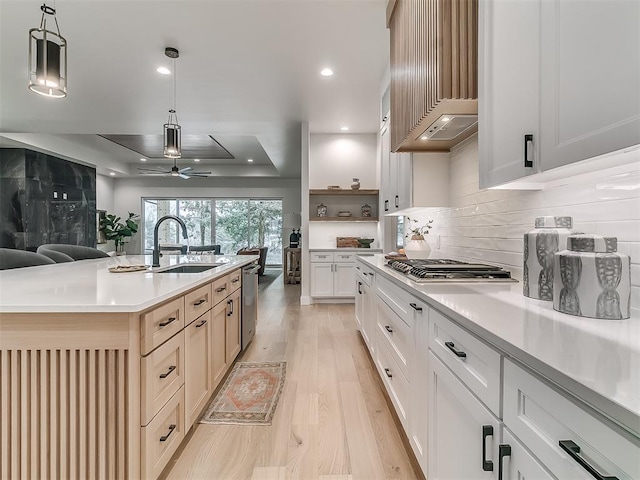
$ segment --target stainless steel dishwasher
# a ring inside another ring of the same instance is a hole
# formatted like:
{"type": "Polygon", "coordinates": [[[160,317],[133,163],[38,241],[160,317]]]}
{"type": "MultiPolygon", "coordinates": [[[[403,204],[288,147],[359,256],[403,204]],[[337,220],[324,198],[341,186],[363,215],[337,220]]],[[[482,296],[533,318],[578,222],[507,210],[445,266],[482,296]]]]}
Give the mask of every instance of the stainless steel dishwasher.
{"type": "Polygon", "coordinates": [[[242,350],[245,350],[255,334],[257,318],[258,296],[258,272],[261,266],[253,264],[243,267],[242,294],[242,334],[241,338],[242,346],[242,350]]]}

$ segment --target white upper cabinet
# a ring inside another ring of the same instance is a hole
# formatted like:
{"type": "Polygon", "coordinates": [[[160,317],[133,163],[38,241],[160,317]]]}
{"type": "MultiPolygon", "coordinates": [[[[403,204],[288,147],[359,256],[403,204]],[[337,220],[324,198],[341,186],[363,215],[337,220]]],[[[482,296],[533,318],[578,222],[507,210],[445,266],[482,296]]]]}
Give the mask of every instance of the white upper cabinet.
{"type": "Polygon", "coordinates": [[[541,113],[541,134],[543,138],[541,153],[545,170],[593,157],[640,143],[640,3],[636,0],[577,0],[571,1],[547,0],[542,2],[541,113]]]}
{"type": "Polygon", "coordinates": [[[549,176],[549,170],[635,145],[640,142],[640,2],[632,0],[520,0],[481,0],[479,6],[479,123],[480,187],[485,188],[523,179],[537,173],[547,172],[519,183],[537,184],[549,176]]]}
{"type": "Polygon", "coordinates": [[[479,3],[479,96],[478,100],[479,120],[478,141],[480,160],[480,188],[497,185],[535,173],[540,170],[539,151],[539,109],[540,101],[539,88],[540,24],[541,6],[538,0],[513,1],[509,0],[484,0],[479,3]],[[527,158],[525,158],[525,138],[529,134],[527,148],[527,158]]]}

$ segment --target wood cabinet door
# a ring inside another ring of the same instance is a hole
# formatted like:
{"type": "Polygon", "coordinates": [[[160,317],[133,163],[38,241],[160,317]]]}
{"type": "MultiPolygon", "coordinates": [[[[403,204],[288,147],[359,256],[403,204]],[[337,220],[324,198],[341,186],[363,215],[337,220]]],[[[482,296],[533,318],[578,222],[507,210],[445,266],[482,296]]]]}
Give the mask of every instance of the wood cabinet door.
{"type": "Polygon", "coordinates": [[[311,289],[310,289],[312,297],[322,297],[333,296],[333,263],[311,263],[310,271],[311,289]]]}
{"type": "Polygon", "coordinates": [[[486,0],[479,2],[479,83],[478,106],[479,183],[481,188],[499,185],[540,171],[539,153],[540,135],[539,126],[540,96],[539,73],[541,0],[512,1],[508,0],[486,0]],[[525,135],[532,135],[532,141],[528,143],[528,157],[534,164],[530,167],[525,166],[525,135]]]}
{"type": "Polygon", "coordinates": [[[226,299],[226,362],[229,366],[235,359],[241,350],[241,300],[240,291],[238,290],[226,299]]]}
{"type": "Polygon", "coordinates": [[[430,390],[428,408],[429,434],[430,441],[428,445],[428,480],[459,479],[497,479],[497,457],[501,423],[472,394],[433,353],[429,353],[430,390]]]}
{"type": "MultiPolygon", "coordinates": [[[[640,27],[640,2],[633,0],[616,0],[598,1],[582,0],[572,1],[546,0],[542,2],[541,107],[542,162],[545,170],[607,153],[640,143],[640,27]]],[[[516,2],[518,9],[523,2],[516,2]]]]}
{"type": "Polygon", "coordinates": [[[334,296],[348,296],[353,297],[355,294],[355,269],[353,263],[336,263],[334,266],[334,296]]]}
{"type": "Polygon", "coordinates": [[[212,370],[213,366],[212,337],[213,325],[211,311],[208,311],[185,328],[185,401],[186,431],[190,428],[196,420],[205,406],[213,390],[213,379],[212,370]]]}
{"type": "Polygon", "coordinates": [[[211,371],[212,375],[213,389],[215,389],[222,379],[227,369],[226,338],[227,312],[227,303],[223,301],[214,306],[211,312],[212,327],[211,334],[212,356],[212,367],[211,371]]]}

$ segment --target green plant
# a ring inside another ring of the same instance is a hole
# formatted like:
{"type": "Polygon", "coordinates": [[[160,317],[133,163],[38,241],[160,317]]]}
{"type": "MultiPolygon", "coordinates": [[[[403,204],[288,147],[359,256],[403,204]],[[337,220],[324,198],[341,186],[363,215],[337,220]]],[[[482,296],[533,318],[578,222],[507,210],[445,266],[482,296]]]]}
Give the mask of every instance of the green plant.
{"type": "Polygon", "coordinates": [[[413,237],[423,237],[429,233],[429,231],[432,227],[433,219],[428,220],[426,224],[420,226],[418,220],[407,217],[408,222],[407,228],[408,232],[405,236],[406,238],[413,237]]]}
{"type": "Polygon", "coordinates": [[[131,212],[128,212],[128,217],[122,224],[121,217],[107,213],[104,218],[100,221],[99,228],[100,232],[104,233],[107,240],[114,240],[117,249],[125,243],[125,238],[133,236],[138,230],[138,226],[139,216],[131,212]]]}

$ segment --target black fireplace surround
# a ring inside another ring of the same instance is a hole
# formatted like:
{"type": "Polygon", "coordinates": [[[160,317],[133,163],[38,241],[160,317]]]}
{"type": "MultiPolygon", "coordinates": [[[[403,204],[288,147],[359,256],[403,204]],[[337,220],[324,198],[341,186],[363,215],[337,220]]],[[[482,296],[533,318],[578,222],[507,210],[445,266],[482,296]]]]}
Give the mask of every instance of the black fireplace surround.
{"type": "Polygon", "coordinates": [[[41,244],[54,243],[79,245],[96,247],[96,169],[42,153],[20,148],[2,148],[0,152],[0,247],[35,251],[41,244]]]}

